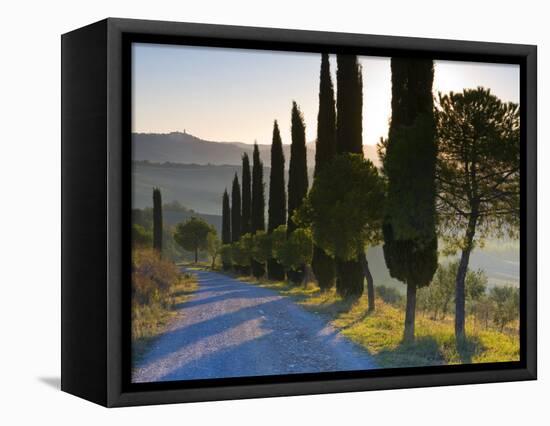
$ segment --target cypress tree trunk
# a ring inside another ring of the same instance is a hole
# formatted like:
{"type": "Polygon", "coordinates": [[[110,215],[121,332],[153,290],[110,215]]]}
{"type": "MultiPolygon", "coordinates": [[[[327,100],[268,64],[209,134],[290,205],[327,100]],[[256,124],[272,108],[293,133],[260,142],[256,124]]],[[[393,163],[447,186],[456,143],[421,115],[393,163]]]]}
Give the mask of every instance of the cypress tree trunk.
{"type": "MultiPolygon", "coordinates": [[[[336,132],[336,147],[337,153],[353,153],[363,155],[362,136],[362,72],[355,55],[337,55],[337,109],[336,132]]],[[[357,273],[362,270],[359,258],[346,261],[340,259],[336,259],[337,280],[336,285],[338,293],[343,297],[359,297],[363,293],[364,279],[363,273],[357,273]]]]}
{"type": "MultiPolygon", "coordinates": [[[[336,116],[334,94],[334,90],[330,73],[330,66],[328,54],[324,53],[321,59],[320,84],[319,87],[319,107],[317,127],[317,133],[314,176],[317,176],[322,167],[330,163],[336,154],[336,116]]],[[[311,267],[321,291],[326,291],[330,289],[334,286],[336,273],[334,259],[326,253],[319,246],[314,246],[311,267]]]]}
{"type": "Polygon", "coordinates": [[[161,257],[162,253],[162,231],[163,227],[162,210],[162,202],[160,189],[156,188],[153,191],[153,247],[161,257]]]}
{"type": "MultiPolygon", "coordinates": [[[[265,201],[264,194],[263,171],[263,164],[261,161],[257,143],[254,143],[252,175],[252,198],[251,221],[251,233],[254,234],[260,230],[265,230],[265,201]]],[[[265,273],[265,265],[252,259],[251,266],[252,272],[255,277],[262,277],[265,273]]]]}
{"type": "MultiPolygon", "coordinates": [[[[286,196],[284,178],[285,171],[284,166],[285,161],[284,156],[282,142],[277,121],[275,119],[273,130],[273,135],[271,149],[271,165],[268,210],[268,233],[272,233],[277,227],[286,223],[286,196]]],[[[283,266],[274,259],[267,260],[267,274],[269,279],[274,280],[284,280],[285,276],[285,272],[283,266]]]]}
{"type": "Polygon", "coordinates": [[[457,272],[455,294],[455,335],[458,343],[462,343],[466,339],[465,328],[465,281],[471,252],[473,248],[473,243],[478,215],[476,211],[473,211],[469,219],[468,225],[465,238],[465,245],[461,253],[461,256],[457,272]]]}
{"type": "Polygon", "coordinates": [[[374,283],[373,279],[368,263],[365,252],[364,251],[360,253],[360,260],[363,268],[363,272],[367,282],[368,307],[368,312],[373,312],[375,309],[375,294],[374,283]]]}
{"type": "Polygon", "coordinates": [[[407,283],[407,294],[406,307],[405,318],[404,333],[403,340],[406,342],[410,342],[414,340],[415,334],[415,319],[416,301],[417,285],[413,282],[409,282],[411,283],[407,283]]]}
{"type": "MultiPolygon", "coordinates": [[[[294,211],[300,207],[307,194],[308,188],[307,159],[305,133],[305,126],[302,114],[295,101],[293,103],[291,118],[291,135],[292,139],[291,146],[291,153],[289,165],[288,200],[288,210],[287,233],[289,236],[297,227],[292,218],[294,211]]],[[[298,270],[287,271],[288,278],[294,283],[301,283],[304,278],[304,265],[298,270]]]]}

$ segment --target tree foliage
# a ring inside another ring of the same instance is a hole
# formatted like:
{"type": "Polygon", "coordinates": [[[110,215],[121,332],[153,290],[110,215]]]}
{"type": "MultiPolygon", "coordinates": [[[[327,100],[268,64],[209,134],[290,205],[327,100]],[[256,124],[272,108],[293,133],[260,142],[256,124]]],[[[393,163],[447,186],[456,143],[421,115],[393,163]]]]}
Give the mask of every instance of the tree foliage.
{"type": "Polygon", "coordinates": [[[223,244],[220,248],[220,256],[222,263],[224,266],[224,268],[228,269],[232,266],[233,262],[232,255],[232,248],[231,244],[223,244]]]}
{"type": "Polygon", "coordinates": [[[303,266],[311,263],[313,248],[313,243],[310,230],[305,228],[297,228],[289,235],[284,244],[281,245],[277,252],[279,262],[281,262],[287,271],[297,270],[303,268],[303,266]]]}
{"type": "Polygon", "coordinates": [[[160,255],[162,252],[162,240],[163,228],[162,205],[162,201],[161,192],[159,188],[155,188],[153,191],[153,247],[160,255]]]}
{"type": "MultiPolygon", "coordinates": [[[[428,287],[422,288],[419,292],[418,304],[423,310],[431,312],[431,316],[433,320],[444,319],[453,309],[453,305],[455,294],[455,283],[456,275],[459,265],[458,260],[445,265],[439,265],[431,283],[428,287]]],[[[466,277],[466,290],[467,298],[470,302],[475,303],[485,294],[488,280],[486,274],[481,270],[475,271],[468,271],[466,277]]]]}
{"type": "Polygon", "coordinates": [[[323,291],[327,291],[334,286],[336,277],[336,272],[334,258],[325,252],[322,248],[315,244],[313,251],[311,266],[319,287],[323,291]]]}
{"type": "Polygon", "coordinates": [[[452,250],[463,249],[469,244],[465,236],[470,218],[475,219],[475,233],[474,242],[482,243],[486,237],[501,237],[505,235],[516,238],[519,227],[519,191],[520,145],[519,108],[517,104],[502,102],[487,89],[481,88],[467,89],[461,93],[439,94],[438,107],[436,113],[439,156],[437,166],[438,208],[444,240],[452,250]]]}
{"type": "Polygon", "coordinates": [[[174,238],[177,244],[181,246],[185,250],[190,251],[194,253],[195,263],[198,261],[198,252],[203,251],[208,249],[208,235],[211,233],[216,235],[216,229],[200,218],[192,217],[185,222],[177,224],[175,229],[174,238]]]}
{"type": "Polygon", "coordinates": [[[227,244],[231,243],[231,214],[229,198],[228,194],[226,189],[223,194],[222,201],[222,240],[223,244],[227,244]]]}
{"type": "Polygon", "coordinates": [[[480,87],[476,89],[466,89],[461,93],[439,94],[439,105],[436,113],[439,153],[437,166],[438,206],[442,229],[447,251],[461,250],[461,258],[456,277],[456,302],[455,332],[458,339],[465,338],[465,277],[471,252],[477,244],[482,245],[488,236],[516,236],[519,228],[520,162],[519,108],[517,104],[502,102],[487,89],[480,87]]]}
{"type": "Polygon", "coordinates": [[[132,226],[132,243],[134,247],[151,247],[153,240],[153,235],[151,231],[146,229],[141,224],[134,223],[132,226]]]}
{"type": "Polygon", "coordinates": [[[315,169],[314,174],[316,175],[324,165],[330,163],[336,154],[336,115],[334,94],[334,90],[330,72],[330,66],[328,54],[323,53],[321,59],[320,83],[319,88],[319,106],[317,126],[317,133],[315,159],[315,169]]]}
{"type": "Polygon", "coordinates": [[[251,266],[253,243],[253,235],[249,233],[242,235],[240,241],[232,243],[232,249],[231,251],[233,263],[238,266],[245,269],[249,268],[251,266]]]}
{"type": "Polygon", "coordinates": [[[357,154],[341,154],[319,172],[311,189],[303,208],[299,210],[296,217],[301,225],[311,227],[314,243],[330,256],[338,259],[337,268],[338,274],[347,278],[346,284],[337,284],[338,293],[345,297],[357,297],[362,294],[364,273],[362,265],[356,260],[364,250],[364,245],[379,239],[383,211],[384,191],[383,182],[372,162],[357,154]]]}
{"type": "MultiPolygon", "coordinates": [[[[330,163],[336,154],[336,116],[334,90],[330,72],[330,66],[328,54],[323,53],[321,59],[320,83],[319,88],[319,108],[317,126],[317,133],[314,176],[318,175],[320,171],[325,165],[330,163]]],[[[335,282],[336,274],[334,259],[318,246],[314,246],[313,255],[311,265],[318,284],[322,291],[326,291],[333,287],[335,282]]]]}
{"type": "Polygon", "coordinates": [[[337,57],[337,91],[336,148],[337,153],[350,153],[363,154],[362,139],[362,103],[363,98],[362,71],[356,55],[339,54],[337,57]]]}
{"type": "Polygon", "coordinates": [[[437,245],[435,203],[435,170],[437,149],[436,147],[434,113],[432,92],[433,76],[433,61],[427,59],[391,58],[392,82],[392,114],[388,138],[383,157],[383,171],[387,180],[387,190],[385,216],[383,227],[384,244],[383,249],[386,262],[391,276],[407,284],[407,301],[404,336],[404,340],[413,340],[416,304],[416,289],[429,284],[437,268],[437,245]]]}
{"type": "Polygon", "coordinates": [[[232,183],[231,212],[231,231],[232,241],[235,242],[239,240],[241,235],[241,191],[239,181],[236,172],[232,183]]]}
{"type": "Polygon", "coordinates": [[[271,234],[271,245],[273,257],[276,259],[279,259],[284,256],[283,252],[284,248],[287,238],[287,229],[286,225],[281,225],[273,230],[271,234]]]}
{"type": "Polygon", "coordinates": [[[356,154],[343,154],[337,156],[332,162],[321,170],[314,182],[303,208],[298,212],[297,219],[301,225],[311,227],[314,242],[333,257],[337,257],[343,260],[352,260],[357,258],[359,251],[363,250],[364,242],[376,239],[379,232],[383,212],[384,188],[383,182],[372,162],[356,154]]]}
{"type": "Polygon", "coordinates": [[[264,264],[273,257],[271,239],[271,235],[264,231],[257,231],[254,236],[253,241],[252,257],[257,263],[264,264]]]}
{"type": "Polygon", "coordinates": [[[255,143],[253,153],[252,184],[252,204],[251,227],[251,232],[253,233],[259,230],[265,230],[265,198],[264,193],[263,170],[263,164],[260,158],[260,155],[257,143],[255,143]]]}
{"type": "MultiPolygon", "coordinates": [[[[308,180],[306,147],[305,132],[305,125],[302,113],[295,102],[293,102],[291,116],[291,152],[289,166],[288,195],[288,208],[287,233],[290,235],[297,227],[293,217],[294,212],[300,207],[308,191],[308,180]]],[[[297,283],[302,282],[305,269],[302,267],[300,268],[287,269],[287,275],[292,282],[297,283]]]]}
{"type": "MultiPolygon", "coordinates": [[[[268,219],[268,232],[270,233],[279,226],[286,224],[286,198],[285,181],[284,177],[285,171],[284,167],[285,161],[280,133],[277,121],[274,121],[273,134],[271,149],[271,164],[269,194],[268,219]]],[[[275,280],[283,280],[285,275],[283,266],[274,259],[267,259],[267,270],[268,278],[275,280]]]]}
{"type": "MultiPolygon", "coordinates": [[[[337,107],[336,130],[336,150],[338,154],[351,153],[363,156],[362,135],[362,98],[363,94],[362,71],[356,55],[338,54],[337,59],[337,107]]],[[[364,277],[362,271],[361,259],[365,253],[358,253],[356,259],[345,259],[336,257],[335,261],[336,267],[336,286],[339,294],[346,297],[358,297],[362,294],[364,287],[364,277]]],[[[372,279],[368,285],[373,286],[372,279]]],[[[366,274],[370,277],[370,271],[366,274]]],[[[364,263],[368,268],[368,263],[364,263]]]]}
{"type": "Polygon", "coordinates": [[[511,322],[519,318],[519,289],[509,286],[504,286],[500,287],[496,286],[490,289],[489,300],[494,303],[495,307],[494,314],[494,321],[501,331],[503,331],[504,327],[511,322]]]}
{"type": "Polygon", "coordinates": [[[209,232],[207,236],[207,247],[206,249],[212,260],[211,264],[211,268],[214,269],[216,264],[216,260],[220,252],[222,244],[217,235],[216,232],[209,232]]]}
{"type": "Polygon", "coordinates": [[[241,233],[243,234],[251,232],[251,211],[252,205],[251,182],[251,176],[249,158],[245,152],[242,157],[242,194],[241,223],[241,233]]]}
{"type": "Polygon", "coordinates": [[[295,210],[299,208],[307,194],[308,186],[307,159],[305,133],[305,125],[302,113],[295,102],[293,101],[291,117],[291,152],[289,166],[288,197],[288,209],[287,232],[290,233],[297,227],[293,220],[292,216],[295,210]]]}
{"type": "MultiPolygon", "coordinates": [[[[253,153],[253,165],[252,188],[252,206],[251,229],[251,233],[254,234],[259,231],[265,230],[265,201],[263,175],[263,163],[261,162],[260,155],[257,143],[255,143],[253,153]]],[[[265,271],[264,265],[251,260],[252,272],[255,277],[260,277],[264,275],[265,271]]]]}

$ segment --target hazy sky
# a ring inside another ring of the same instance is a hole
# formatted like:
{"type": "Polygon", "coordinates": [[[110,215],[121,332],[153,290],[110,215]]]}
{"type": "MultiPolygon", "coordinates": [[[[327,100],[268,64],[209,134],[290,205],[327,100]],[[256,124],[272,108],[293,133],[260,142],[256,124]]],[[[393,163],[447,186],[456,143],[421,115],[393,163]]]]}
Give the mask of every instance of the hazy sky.
{"type": "MultiPolygon", "coordinates": [[[[184,130],[205,140],[270,143],[274,118],[279,122],[283,143],[290,143],[290,117],[292,100],[296,101],[304,114],[307,141],[315,141],[318,104],[320,54],[148,44],[133,44],[133,132],[164,133],[184,130]]],[[[519,102],[519,65],[488,64],[448,61],[435,61],[434,93],[454,91],[480,86],[489,87],[493,93],[505,101],[519,102]]],[[[376,144],[382,136],[387,136],[388,122],[391,112],[391,85],[390,58],[359,57],[363,70],[363,144],[376,144]]],[[[331,71],[335,85],[336,57],[331,55],[331,71]]]]}

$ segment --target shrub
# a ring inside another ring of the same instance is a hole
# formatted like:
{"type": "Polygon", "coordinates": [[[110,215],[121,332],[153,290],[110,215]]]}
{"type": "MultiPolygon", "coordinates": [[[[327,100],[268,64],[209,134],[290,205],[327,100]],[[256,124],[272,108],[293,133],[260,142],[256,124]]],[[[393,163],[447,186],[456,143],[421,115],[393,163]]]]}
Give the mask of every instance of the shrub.
{"type": "Polygon", "coordinates": [[[385,302],[389,304],[396,305],[401,305],[404,301],[404,297],[396,288],[382,285],[380,286],[376,286],[376,292],[377,296],[381,298],[385,302]]]}
{"type": "Polygon", "coordinates": [[[152,232],[140,224],[134,223],[132,226],[132,245],[135,247],[151,247],[153,240],[153,236],[152,232]]]}
{"type": "Polygon", "coordinates": [[[224,270],[228,270],[230,268],[233,263],[232,253],[232,249],[231,244],[225,244],[221,246],[220,251],[220,255],[224,270]]]}
{"type": "Polygon", "coordinates": [[[158,302],[165,303],[168,296],[170,288],[178,282],[180,278],[180,273],[177,267],[174,263],[161,259],[155,251],[150,249],[133,250],[132,269],[132,301],[143,305],[158,302]]]}
{"type": "Polygon", "coordinates": [[[493,287],[489,293],[489,298],[494,304],[494,309],[493,320],[501,332],[507,324],[519,318],[519,289],[509,286],[503,286],[501,287],[493,287]]]}
{"type": "Polygon", "coordinates": [[[157,251],[150,249],[134,249],[132,259],[132,338],[137,339],[153,335],[158,329],[164,314],[172,305],[172,288],[180,282],[181,275],[176,265],[169,261],[161,259],[157,251]]]}

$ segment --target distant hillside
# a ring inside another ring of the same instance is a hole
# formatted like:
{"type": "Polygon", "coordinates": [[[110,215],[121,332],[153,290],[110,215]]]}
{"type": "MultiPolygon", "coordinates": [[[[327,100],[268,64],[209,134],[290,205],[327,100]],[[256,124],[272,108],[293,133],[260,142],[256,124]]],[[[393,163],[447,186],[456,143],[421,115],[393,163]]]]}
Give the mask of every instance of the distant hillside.
{"type": "MultiPolygon", "coordinates": [[[[240,165],[243,152],[252,157],[253,145],[236,142],[225,142],[207,141],[187,133],[174,132],[166,134],[133,133],[133,161],[148,161],[158,163],[170,162],[174,163],[226,165],[240,165]]],[[[260,144],[259,149],[262,160],[267,167],[270,163],[270,154],[271,144],[260,144]]],[[[309,142],[307,146],[308,167],[313,168],[315,159],[315,143],[309,142]]],[[[378,165],[378,159],[375,146],[364,146],[365,156],[378,165]]],[[[286,162],[287,167],[290,156],[290,145],[283,145],[286,162]]]]}
{"type": "MultiPolygon", "coordinates": [[[[163,204],[163,220],[164,226],[172,227],[178,223],[183,222],[192,217],[198,217],[204,219],[206,222],[215,227],[219,235],[221,235],[221,216],[200,213],[181,205],[178,201],[163,204]]],[[[148,228],[152,228],[153,212],[151,207],[139,208],[133,208],[133,221],[148,228]]]]}
{"type": "MultiPolygon", "coordinates": [[[[209,165],[187,164],[133,162],[133,208],[152,207],[152,191],[155,186],[161,189],[164,202],[176,201],[189,208],[201,213],[217,215],[221,215],[221,201],[224,188],[230,189],[234,174],[238,174],[240,180],[242,174],[240,165],[209,165]]],[[[266,198],[268,193],[270,168],[264,166],[264,179],[266,198]]],[[[313,169],[309,169],[311,183],[313,169]]]]}

